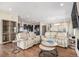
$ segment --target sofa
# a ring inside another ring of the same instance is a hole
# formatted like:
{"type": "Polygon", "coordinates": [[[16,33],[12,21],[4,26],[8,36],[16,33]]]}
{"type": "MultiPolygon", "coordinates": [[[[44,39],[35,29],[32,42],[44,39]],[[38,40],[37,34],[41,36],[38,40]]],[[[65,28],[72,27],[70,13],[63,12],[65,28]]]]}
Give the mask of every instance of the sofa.
{"type": "Polygon", "coordinates": [[[31,47],[36,44],[40,43],[40,36],[35,35],[33,32],[21,32],[23,33],[18,33],[16,36],[17,41],[18,39],[17,46],[18,47],[22,49],[29,49],[27,48],[31,47]]]}
{"type": "Polygon", "coordinates": [[[42,41],[47,40],[49,40],[51,37],[53,41],[54,40],[57,44],[59,46],[64,47],[68,47],[68,38],[66,33],[64,32],[46,32],[44,36],[41,36],[42,41]]]}

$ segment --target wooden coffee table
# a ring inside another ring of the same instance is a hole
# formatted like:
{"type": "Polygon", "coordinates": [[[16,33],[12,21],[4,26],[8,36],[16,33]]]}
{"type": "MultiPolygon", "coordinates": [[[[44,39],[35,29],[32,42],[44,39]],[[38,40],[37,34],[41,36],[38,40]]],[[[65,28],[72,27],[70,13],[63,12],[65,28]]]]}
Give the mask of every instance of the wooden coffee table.
{"type": "Polygon", "coordinates": [[[38,55],[41,57],[57,57],[58,55],[57,48],[56,47],[57,43],[56,42],[52,43],[50,43],[46,41],[42,41],[40,45],[39,46],[41,50],[40,54],[38,55]]]}

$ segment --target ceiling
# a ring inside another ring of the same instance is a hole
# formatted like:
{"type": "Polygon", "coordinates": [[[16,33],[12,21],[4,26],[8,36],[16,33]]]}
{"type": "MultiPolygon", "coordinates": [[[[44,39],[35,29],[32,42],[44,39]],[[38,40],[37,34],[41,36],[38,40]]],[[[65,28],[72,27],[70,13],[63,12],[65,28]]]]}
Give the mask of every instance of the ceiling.
{"type": "Polygon", "coordinates": [[[22,17],[23,19],[24,17],[24,20],[28,21],[26,20],[33,21],[42,22],[46,22],[51,23],[60,21],[69,20],[70,16],[71,18],[70,14],[71,16],[72,4],[74,3],[70,2],[2,2],[4,3],[0,2],[0,9],[6,11],[8,11],[12,13],[17,14],[17,15],[22,17]],[[60,5],[61,3],[64,4],[62,8],[60,5]]]}

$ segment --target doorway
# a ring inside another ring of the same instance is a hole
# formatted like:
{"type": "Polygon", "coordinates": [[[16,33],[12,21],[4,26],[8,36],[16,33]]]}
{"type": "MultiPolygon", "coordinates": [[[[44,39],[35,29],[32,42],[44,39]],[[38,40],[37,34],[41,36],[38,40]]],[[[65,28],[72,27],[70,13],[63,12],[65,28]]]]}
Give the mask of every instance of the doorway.
{"type": "Polygon", "coordinates": [[[42,35],[45,35],[46,29],[46,25],[43,25],[42,28],[42,35]]]}

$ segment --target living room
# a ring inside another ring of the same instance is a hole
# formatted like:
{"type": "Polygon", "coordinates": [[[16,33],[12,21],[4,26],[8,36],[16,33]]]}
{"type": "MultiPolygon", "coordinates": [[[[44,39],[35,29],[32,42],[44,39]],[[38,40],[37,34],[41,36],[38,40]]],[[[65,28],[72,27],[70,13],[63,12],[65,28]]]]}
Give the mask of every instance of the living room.
{"type": "Polygon", "coordinates": [[[79,50],[78,52],[79,46],[78,47],[79,42],[78,40],[79,38],[79,31],[78,29],[79,25],[78,21],[79,17],[79,2],[0,2],[0,56],[3,57],[75,57],[79,56],[79,50]]]}

